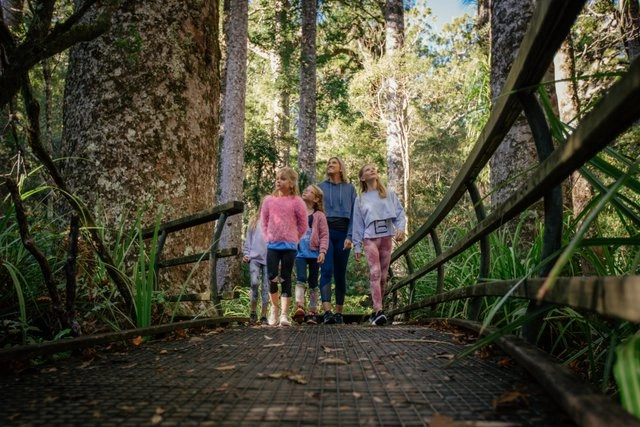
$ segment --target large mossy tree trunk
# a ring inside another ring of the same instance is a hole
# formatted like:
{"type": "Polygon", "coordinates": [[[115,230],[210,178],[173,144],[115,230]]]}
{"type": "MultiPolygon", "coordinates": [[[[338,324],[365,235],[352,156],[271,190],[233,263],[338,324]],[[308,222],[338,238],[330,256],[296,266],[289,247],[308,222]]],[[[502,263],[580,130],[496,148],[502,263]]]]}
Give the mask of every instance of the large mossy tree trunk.
{"type": "MultiPolygon", "coordinates": [[[[63,144],[69,159],[64,166],[64,172],[73,191],[94,209],[96,218],[101,219],[112,237],[119,224],[132,225],[138,210],[144,207],[143,225],[152,225],[157,215],[163,220],[173,219],[212,206],[214,201],[217,165],[220,85],[219,76],[218,0],[148,0],[143,2],[128,0],[114,13],[110,31],[93,41],[77,45],[71,51],[65,96],[63,144]]],[[[211,241],[210,226],[183,234],[167,242],[170,255],[194,253],[207,248],[211,241]]],[[[183,272],[171,282],[177,285],[189,273],[183,272]]]]}

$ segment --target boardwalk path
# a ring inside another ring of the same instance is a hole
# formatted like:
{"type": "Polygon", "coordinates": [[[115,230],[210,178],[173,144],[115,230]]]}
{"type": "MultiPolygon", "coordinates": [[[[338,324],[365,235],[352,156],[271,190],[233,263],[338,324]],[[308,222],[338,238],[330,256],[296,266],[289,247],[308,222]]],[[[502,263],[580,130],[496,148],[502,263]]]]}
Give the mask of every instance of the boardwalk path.
{"type": "Polygon", "coordinates": [[[418,326],[403,325],[379,327],[350,325],[304,326],[287,328],[231,326],[177,339],[156,340],[124,352],[102,349],[90,360],[72,359],[16,374],[3,374],[0,389],[0,425],[163,425],[216,425],[235,426],[242,425],[415,426],[428,425],[441,427],[459,425],[494,426],[548,426],[573,424],[526,374],[500,354],[472,356],[453,366],[445,367],[452,356],[466,348],[464,334],[418,326]]]}

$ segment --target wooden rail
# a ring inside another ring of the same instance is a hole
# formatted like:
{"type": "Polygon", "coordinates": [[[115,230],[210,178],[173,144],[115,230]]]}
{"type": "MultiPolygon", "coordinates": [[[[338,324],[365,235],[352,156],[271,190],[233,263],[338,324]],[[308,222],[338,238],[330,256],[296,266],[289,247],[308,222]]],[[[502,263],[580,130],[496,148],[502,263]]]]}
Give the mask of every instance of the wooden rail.
{"type": "MultiPolygon", "coordinates": [[[[218,291],[216,270],[217,259],[238,254],[238,248],[218,248],[220,238],[226,219],[230,216],[242,213],[244,208],[243,202],[233,201],[186,216],[160,224],[157,226],[158,237],[156,249],[156,261],[154,266],[157,278],[160,269],[170,267],[194,263],[203,260],[209,260],[210,286],[209,298],[217,308],[220,298],[218,291]],[[163,259],[162,254],[168,235],[174,232],[213,222],[216,222],[212,235],[211,245],[206,252],[168,259],[163,259]]],[[[202,294],[187,294],[183,295],[171,296],[164,297],[168,300],[191,301],[202,301],[206,299],[202,294]]],[[[142,239],[149,239],[153,237],[156,231],[156,226],[142,230],[142,239]]]]}
{"type": "MultiPolygon", "coordinates": [[[[554,287],[539,301],[539,292],[554,261],[562,250],[560,238],[562,234],[562,201],[560,187],[564,180],[603,150],[621,134],[635,124],[640,117],[640,58],[636,58],[567,139],[555,147],[551,143],[550,131],[535,95],[545,73],[583,6],[585,1],[547,1],[537,1],[537,7],[501,94],[495,101],[489,118],[479,138],[449,190],[421,227],[393,252],[391,271],[408,271],[404,277],[393,277],[384,295],[394,301],[388,315],[408,314],[444,303],[462,299],[470,299],[469,321],[478,320],[482,297],[505,297],[529,300],[530,314],[539,316],[545,304],[557,304],[599,314],[606,317],[640,323],[640,276],[590,277],[560,277],[554,287]],[[488,237],[510,220],[520,215],[541,199],[545,200],[545,226],[541,259],[548,261],[537,278],[523,277],[505,281],[488,281],[490,266],[488,237]],[[487,215],[474,182],[522,112],[527,118],[532,130],[540,162],[529,178],[501,206],[493,206],[487,215]],[[480,274],[476,284],[449,291],[443,291],[446,264],[478,243],[481,255],[480,274]],[[473,206],[468,207],[476,212],[477,223],[466,235],[446,248],[442,248],[436,229],[463,200],[468,191],[473,206]],[[435,294],[416,299],[415,287],[418,280],[437,270],[437,282],[435,294]],[[418,243],[430,238],[435,256],[418,266],[411,255],[418,243]],[[406,303],[399,304],[398,293],[404,293],[406,303]],[[404,260],[405,265],[397,269],[394,265],[404,260]]],[[[575,408],[566,406],[567,410],[580,425],[605,425],[608,412],[604,411],[585,417],[576,414],[575,408]]],[[[524,325],[524,336],[530,343],[535,340],[527,331],[538,330],[524,325]]],[[[621,417],[635,426],[639,422],[624,412],[621,417]]],[[[638,245],[637,239],[629,238],[624,243],[638,245]]]]}

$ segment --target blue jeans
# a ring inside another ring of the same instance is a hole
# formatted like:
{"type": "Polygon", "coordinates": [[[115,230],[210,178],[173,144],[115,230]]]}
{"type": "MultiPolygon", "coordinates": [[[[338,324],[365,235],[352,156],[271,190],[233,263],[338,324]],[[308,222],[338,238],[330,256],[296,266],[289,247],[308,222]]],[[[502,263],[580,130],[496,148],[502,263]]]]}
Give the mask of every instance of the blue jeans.
{"type": "Polygon", "coordinates": [[[350,249],[343,250],[345,241],[348,232],[335,230],[329,228],[329,243],[327,252],[325,256],[325,261],[321,266],[320,286],[322,302],[331,302],[332,293],[331,286],[332,279],[335,280],[335,299],[336,305],[343,305],[346,292],[346,271],[350,253],[350,249]]]}
{"type": "Polygon", "coordinates": [[[319,265],[316,258],[305,258],[297,257],[295,262],[296,268],[297,283],[308,283],[310,290],[317,289],[318,285],[319,269],[319,265]],[[308,274],[306,273],[308,268],[308,274]]]}
{"type": "Polygon", "coordinates": [[[251,287],[250,298],[251,303],[257,302],[260,285],[262,285],[261,290],[261,303],[263,307],[267,305],[269,301],[269,281],[268,277],[267,266],[260,263],[252,259],[249,264],[250,284],[251,287]]]}

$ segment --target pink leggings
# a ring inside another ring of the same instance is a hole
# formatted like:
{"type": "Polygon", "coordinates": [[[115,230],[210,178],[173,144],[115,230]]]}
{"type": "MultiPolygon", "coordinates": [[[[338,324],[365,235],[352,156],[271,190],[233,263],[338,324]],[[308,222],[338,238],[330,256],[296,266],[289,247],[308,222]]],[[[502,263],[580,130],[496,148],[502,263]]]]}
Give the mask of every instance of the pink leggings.
{"type": "Polygon", "coordinates": [[[392,247],[392,236],[388,236],[379,238],[365,239],[363,243],[365,255],[370,269],[370,288],[374,311],[382,310],[382,298],[384,294],[384,287],[387,281],[392,247]]]}

